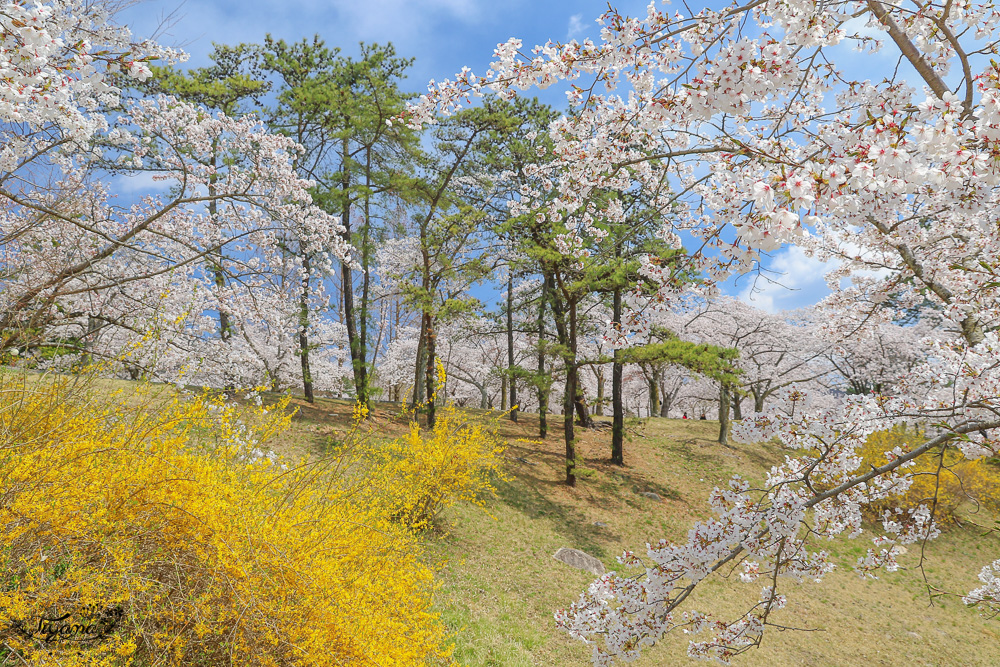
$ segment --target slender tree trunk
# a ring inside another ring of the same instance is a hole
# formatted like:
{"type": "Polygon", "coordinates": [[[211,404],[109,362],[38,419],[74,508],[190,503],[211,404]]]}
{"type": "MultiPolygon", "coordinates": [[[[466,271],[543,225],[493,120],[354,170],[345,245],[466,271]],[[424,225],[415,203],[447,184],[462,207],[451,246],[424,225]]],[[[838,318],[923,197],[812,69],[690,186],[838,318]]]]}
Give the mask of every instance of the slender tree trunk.
{"type": "Polygon", "coordinates": [[[734,389],[732,396],[733,415],[735,420],[741,420],[742,418],[741,404],[743,396],[740,396],[734,389]]]}
{"type": "Polygon", "coordinates": [[[359,341],[356,326],[357,319],[355,309],[353,287],[353,271],[347,263],[341,262],[343,304],[344,308],[344,321],[348,336],[355,389],[356,400],[362,400],[361,390],[360,364],[358,363],[359,341]]]}
{"type": "Polygon", "coordinates": [[[508,279],[507,300],[507,335],[508,357],[508,370],[510,399],[509,403],[510,407],[510,420],[516,423],[518,421],[517,398],[517,384],[516,379],[513,373],[515,363],[514,348],[513,323],[513,279],[512,272],[509,271],[508,279]]]}
{"type": "Polygon", "coordinates": [[[594,415],[604,416],[604,405],[605,395],[604,370],[602,366],[595,366],[595,372],[596,386],[597,386],[594,415]]]}
{"type": "MultiPolygon", "coordinates": [[[[615,349],[613,353],[614,360],[612,366],[612,408],[613,414],[612,437],[612,463],[619,465],[624,465],[623,451],[624,431],[624,410],[622,386],[623,382],[623,365],[621,361],[621,350],[615,349]]],[[[613,295],[613,326],[620,326],[622,314],[621,288],[616,286],[613,295]]]]}
{"type": "Polygon", "coordinates": [[[438,388],[439,390],[442,404],[446,403],[448,398],[448,382],[450,378],[450,373],[453,347],[449,341],[448,356],[444,363],[445,375],[444,381],[442,386],[438,388]]]}
{"type": "MultiPolygon", "coordinates": [[[[346,327],[350,352],[355,389],[356,400],[364,400],[365,383],[363,376],[363,369],[364,361],[360,356],[362,350],[357,329],[357,319],[355,308],[353,286],[353,269],[345,262],[341,262],[341,274],[344,314],[344,323],[346,327]]],[[[342,165],[341,187],[343,198],[341,217],[341,222],[344,227],[343,238],[348,245],[352,242],[351,233],[351,200],[349,196],[350,180],[350,172],[348,168],[348,139],[346,136],[342,141],[341,151],[342,165]]]]}
{"type": "Polygon", "coordinates": [[[421,326],[416,357],[416,363],[414,384],[413,391],[412,405],[415,406],[423,402],[425,394],[424,389],[425,365],[426,343],[427,333],[425,316],[420,316],[421,326]]]}
{"type": "MultiPolygon", "coordinates": [[[[218,139],[212,139],[212,146],[211,165],[214,171],[209,175],[208,190],[209,197],[208,212],[213,219],[218,212],[217,201],[214,197],[218,178],[216,171],[218,159],[217,160],[218,139]]],[[[212,273],[219,296],[226,285],[223,263],[223,253],[221,248],[211,253],[213,260],[212,273]]],[[[229,312],[220,303],[218,314],[220,326],[220,338],[225,344],[230,344],[233,328],[229,312]]],[[[235,386],[228,371],[224,371],[224,391],[229,395],[235,390],[235,386]]]]}
{"type": "MultiPolygon", "coordinates": [[[[230,313],[220,305],[218,314],[220,326],[220,338],[227,343],[231,340],[233,328],[230,313]]],[[[215,284],[220,292],[225,288],[226,284],[224,271],[222,267],[222,256],[221,251],[212,254],[216,257],[213,268],[213,276],[215,284]]]]}
{"type": "Polygon", "coordinates": [[[564,428],[566,455],[566,485],[575,486],[576,482],[575,468],[576,464],[576,459],[574,429],[574,407],[576,392],[576,343],[575,339],[576,329],[576,306],[575,302],[568,303],[569,311],[569,337],[570,343],[566,361],[566,374],[564,404],[564,428]]]}
{"type": "Polygon", "coordinates": [[[427,343],[426,383],[427,403],[427,419],[426,423],[428,428],[433,428],[435,424],[436,414],[435,410],[436,396],[436,336],[433,318],[430,312],[426,312],[424,316],[426,321],[427,343]]]}
{"type": "MultiPolygon", "coordinates": [[[[220,337],[224,344],[231,345],[233,327],[230,314],[220,303],[218,314],[220,326],[220,337]]],[[[212,271],[216,287],[220,296],[226,284],[224,272],[222,268],[222,253],[220,249],[216,254],[217,260],[212,271]]],[[[224,364],[229,363],[224,360],[223,382],[225,394],[232,396],[235,390],[235,383],[232,375],[224,364]]],[[[210,210],[215,204],[214,199],[210,204],[210,210]]]]}
{"type": "Polygon", "coordinates": [[[721,383],[719,406],[719,419],[720,429],[718,439],[719,444],[728,445],[728,438],[730,402],[730,388],[725,383],[721,383]]]}
{"type": "Polygon", "coordinates": [[[759,393],[755,390],[752,391],[754,398],[754,411],[758,413],[763,411],[764,408],[765,396],[763,393],[759,393]]]}
{"type": "Polygon", "coordinates": [[[299,351],[305,399],[310,403],[314,403],[314,392],[310,366],[308,333],[309,317],[308,301],[310,274],[310,264],[308,256],[303,256],[303,274],[301,280],[299,330],[299,351]]]}
{"type": "Polygon", "coordinates": [[[537,376],[538,383],[537,388],[537,395],[539,406],[539,437],[543,439],[547,437],[547,414],[549,389],[544,380],[546,372],[545,365],[544,337],[545,333],[545,307],[551,288],[551,277],[546,274],[543,278],[542,294],[540,300],[537,319],[538,341],[537,376]]]}
{"type": "Polygon", "coordinates": [[[505,375],[501,377],[501,411],[507,411],[507,403],[508,377],[505,375]]]}
{"type": "Polygon", "coordinates": [[[371,174],[371,150],[368,149],[366,159],[366,192],[364,200],[364,214],[365,218],[362,227],[361,254],[362,276],[362,292],[358,324],[359,331],[357,343],[358,353],[358,384],[357,388],[358,398],[365,406],[369,406],[371,394],[368,360],[368,323],[370,304],[370,274],[371,258],[370,237],[371,233],[370,202],[371,174]]]}
{"type": "MultiPolygon", "coordinates": [[[[215,171],[218,162],[217,158],[218,140],[212,139],[212,172],[209,176],[208,189],[210,200],[208,204],[208,212],[213,219],[217,214],[218,206],[217,200],[214,198],[218,176],[215,171]]],[[[225,286],[225,278],[223,266],[223,258],[222,249],[210,253],[213,260],[212,272],[216,287],[221,291],[225,286]]],[[[220,338],[228,343],[232,334],[232,327],[229,313],[219,305],[220,338]]]]}

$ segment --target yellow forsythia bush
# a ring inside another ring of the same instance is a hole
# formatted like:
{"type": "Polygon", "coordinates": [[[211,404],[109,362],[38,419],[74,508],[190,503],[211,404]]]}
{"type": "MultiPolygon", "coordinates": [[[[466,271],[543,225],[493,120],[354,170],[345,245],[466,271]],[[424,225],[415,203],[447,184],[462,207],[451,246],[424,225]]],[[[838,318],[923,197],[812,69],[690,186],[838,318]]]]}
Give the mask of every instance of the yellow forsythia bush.
{"type": "Polygon", "coordinates": [[[505,445],[498,433],[494,417],[476,421],[450,403],[438,409],[433,428],[423,433],[415,418],[410,421],[408,434],[385,445],[369,447],[367,451],[371,477],[382,481],[383,485],[372,494],[369,501],[414,531],[424,530],[443,509],[461,500],[483,506],[483,495],[494,491],[492,477],[503,478],[500,468],[505,445]]]}
{"type": "MultiPolygon", "coordinates": [[[[981,460],[967,460],[957,448],[947,447],[943,453],[943,468],[940,449],[933,450],[915,459],[914,465],[906,470],[914,475],[912,484],[905,494],[867,506],[868,517],[874,519],[880,518],[884,510],[897,507],[908,509],[924,504],[929,506],[937,496],[935,512],[939,520],[954,519],[955,510],[964,502],[978,503],[994,512],[1000,511],[1000,472],[981,460]]],[[[906,453],[927,440],[922,429],[897,425],[891,429],[872,433],[858,453],[863,457],[862,469],[884,465],[887,461],[883,453],[898,446],[906,453]]]]}
{"type": "Polygon", "coordinates": [[[284,409],[236,408],[209,397],[187,398],[167,390],[141,387],[118,393],[66,379],[41,379],[0,372],[0,665],[124,666],[313,665],[417,665],[449,662],[445,630],[432,610],[433,572],[422,563],[413,535],[379,507],[360,502],[363,496],[335,462],[280,462],[253,453],[290,420],[284,409]],[[60,638],[57,619],[75,623],[60,638]],[[86,634],[102,634],[100,641],[72,641],[86,634]]]}

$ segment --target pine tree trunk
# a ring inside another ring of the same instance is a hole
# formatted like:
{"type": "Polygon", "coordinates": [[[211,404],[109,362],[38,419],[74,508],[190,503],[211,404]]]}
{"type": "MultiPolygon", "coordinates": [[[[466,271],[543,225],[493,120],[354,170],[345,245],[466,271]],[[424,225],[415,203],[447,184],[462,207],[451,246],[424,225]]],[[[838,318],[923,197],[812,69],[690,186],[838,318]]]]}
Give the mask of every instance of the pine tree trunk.
{"type": "MultiPolygon", "coordinates": [[[[623,451],[624,431],[624,411],[622,386],[623,382],[623,365],[621,361],[621,350],[614,349],[614,360],[612,368],[612,406],[613,414],[612,437],[612,463],[619,465],[624,465],[623,451]]],[[[617,326],[621,325],[622,309],[621,288],[616,286],[613,296],[613,324],[617,326]]]]}
{"type": "Polygon", "coordinates": [[[719,444],[728,445],[729,414],[730,408],[730,388],[723,382],[720,389],[719,412],[719,420],[720,428],[718,440],[719,444]]]}
{"type": "Polygon", "coordinates": [[[358,400],[362,402],[364,406],[369,407],[372,391],[369,385],[371,381],[368,371],[368,329],[367,325],[368,321],[371,297],[370,293],[371,285],[370,275],[371,255],[370,243],[371,227],[370,196],[372,181],[371,150],[367,150],[366,155],[366,165],[365,169],[366,191],[364,199],[364,221],[362,225],[361,258],[362,282],[362,294],[358,321],[359,333],[357,341],[358,377],[358,384],[356,388],[358,395],[358,400]]]}
{"type": "MultiPolygon", "coordinates": [[[[215,170],[218,162],[218,140],[213,138],[212,143],[211,165],[213,169],[209,176],[208,189],[210,200],[208,204],[209,215],[214,219],[217,214],[218,208],[217,200],[214,198],[218,176],[215,170]]],[[[220,295],[225,285],[225,276],[223,266],[223,253],[221,248],[210,254],[215,260],[212,269],[213,276],[216,287],[220,295]]],[[[231,340],[233,328],[229,313],[220,303],[218,312],[220,327],[220,337],[223,342],[229,344],[231,340]]],[[[230,396],[235,389],[235,385],[226,371],[223,384],[225,393],[230,396]]]]}
{"type": "MultiPolygon", "coordinates": [[[[220,303],[219,310],[220,336],[222,340],[228,343],[231,340],[233,328],[229,312],[223,308],[220,303]]],[[[221,267],[222,258],[221,253],[215,253],[218,262],[213,270],[214,281],[217,288],[221,291],[226,286],[224,273],[221,267]]]]}
{"type": "Polygon", "coordinates": [[[516,379],[513,373],[515,362],[513,327],[513,280],[512,275],[509,271],[508,281],[507,298],[507,336],[508,358],[510,409],[510,420],[516,423],[518,421],[517,398],[517,386],[516,379]]]}
{"type": "Polygon", "coordinates": [[[650,401],[650,417],[659,414],[661,408],[658,383],[654,374],[652,378],[647,380],[650,401]]]}
{"type": "Polygon", "coordinates": [[[419,336],[418,343],[413,392],[411,404],[416,406],[423,402],[425,394],[424,389],[426,342],[427,335],[426,320],[422,315],[421,320],[421,328],[419,336]]]}
{"type": "Polygon", "coordinates": [[[308,299],[310,275],[310,264],[308,256],[303,256],[303,275],[301,280],[299,324],[299,352],[303,382],[304,395],[307,402],[314,403],[314,392],[310,366],[308,333],[309,317],[308,299]]]}
{"type": "Polygon", "coordinates": [[[598,416],[604,416],[603,406],[605,398],[604,376],[603,367],[598,366],[595,371],[597,389],[594,414],[598,416]]]}
{"type": "Polygon", "coordinates": [[[743,397],[739,395],[735,390],[732,395],[733,416],[735,420],[742,420],[742,415],[741,403],[743,397]]]}
{"type": "Polygon", "coordinates": [[[564,431],[566,454],[566,485],[575,486],[576,482],[575,468],[576,462],[574,427],[574,407],[576,392],[576,342],[575,338],[576,330],[576,302],[569,302],[569,339],[570,343],[566,361],[566,375],[564,401],[564,431]]]}
{"type": "MultiPolygon", "coordinates": [[[[573,369],[574,376],[575,397],[574,402],[577,415],[577,422],[581,427],[589,428],[593,428],[593,419],[590,417],[582,384],[579,379],[579,368],[574,364],[573,369]]],[[[573,348],[577,347],[574,339],[571,344],[573,348]]]]}
{"type": "MultiPolygon", "coordinates": [[[[344,314],[344,322],[347,331],[356,397],[361,401],[364,388],[364,382],[362,377],[363,361],[359,359],[360,349],[360,343],[356,325],[356,316],[353,289],[353,271],[346,262],[341,262],[341,273],[344,314]]],[[[349,232],[345,232],[345,238],[349,240],[350,236],[349,232]]],[[[346,221],[345,226],[350,225],[346,221]]]]}
{"type": "Polygon", "coordinates": [[[433,428],[435,424],[436,414],[435,408],[436,398],[436,359],[435,355],[436,351],[436,334],[434,328],[434,322],[431,313],[425,313],[427,338],[426,386],[427,400],[427,419],[426,423],[428,428],[433,428]]]}
{"type": "Polygon", "coordinates": [[[545,439],[547,435],[547,414],[549,390],[543,380],[546,372],[545,365],[544,339],[545,333],[545,308],[551,287],[551,277],[546,274],[543,278],[542,294],[540,300],[537,319],[538,345],[537,372],[538,376],[537,395],[539,406],[539,437],[545,439]]]}

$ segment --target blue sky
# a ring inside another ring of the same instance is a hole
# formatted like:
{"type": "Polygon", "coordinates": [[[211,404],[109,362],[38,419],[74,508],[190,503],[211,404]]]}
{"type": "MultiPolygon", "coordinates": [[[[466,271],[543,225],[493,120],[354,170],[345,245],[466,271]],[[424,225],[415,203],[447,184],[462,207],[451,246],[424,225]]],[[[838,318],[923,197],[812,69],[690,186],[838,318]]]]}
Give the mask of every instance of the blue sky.
{"type": "MultiPolygon", "coordinates": [[[[608,6],[598,0],[583,0],[538,3],[527,0],[509,0],[503,4],[486,0],[289,0],[283,1],[247,0],[189,0],[183,4],[178,0],[149,0],[119,15],[138,35],[150,35],[162,17],[175,11],[179,19],[159,42],[183,47],[191,56],[191,66],[205,65],[212,41],[225,43],[260,42],[267,33],[291,41],[319,33],[329,45],[341,47],[346,54],[355,53],[358,42],[392,42],[401,55],[417,58],[411,79],[416,90],[424,90],[428,79],[444,79],[466,65],[483,72],[497,43],[516,35],[531,45],[551,39],[564,40],[569,37],[597,37],[598,29],[594,21],[608,6]]],[[[619,9],[645,14],[643,2],[620,3],[619,9]]]]}
{"type": "MultiPolygon", "coordinates": [[[[160,43],[182,48],[192,56],[185,67],[207,66],[213,43],[261,42],[266,34],[294,42],[318,33],[329,46],[339,46],[346,55],[356,54],[358,42],[394,43],[400,56],[416,58],[409,81],[411,90],[423,92],[429,80],[449,77],[466,65],[478,73],[486,71],[495,45],[515,36],[521,38],[527,48],[550,40],[597,38],[600,30],[594,20],[608,8],[601,0],[555,0],[541,3],[528,0],[508,0],[505,4],[484,0],[228,0],[148,0],[121,13],[118,18],[142,37],[151,36],[172,13],[175,21],[157,36],[160,43]]],[[[766,310],[790,309],[814,303],[829,292],[823,281],[824,267],[795,248],[787,248],[776,252],[767,263],[776,282],[747,276],[727,286],[726,291],[766,310]]],[[[634,16],[645,16],[646,1],[616,2],[619,11],[634,16]]],[[[539,96],[545,101],[562,108],[564,99],[554,88],[539,96]]]]}

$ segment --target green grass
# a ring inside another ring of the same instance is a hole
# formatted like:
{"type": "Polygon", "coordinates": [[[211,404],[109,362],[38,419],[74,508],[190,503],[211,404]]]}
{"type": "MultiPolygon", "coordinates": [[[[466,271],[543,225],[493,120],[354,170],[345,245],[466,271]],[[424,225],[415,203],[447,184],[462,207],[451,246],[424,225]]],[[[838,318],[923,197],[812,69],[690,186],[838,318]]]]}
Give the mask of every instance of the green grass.
{"type": "MultiPolygon", "coordinates": [[[[550,557],[560,547],[579,548],[601,559],[608,569],[620,569],[613,559],[626,548],[642,553],[646,541],[682,538],[693,520],[706,515],[706,498],[711,488],[737,472],[752,481],[762,481],[768,467],[785,456],[779,446],[764,444],[724,448],[714,443],[716,423],[653,419],[626,449],[627,467],[621,469],[608,465],[609,432],[585,432],[578,446],[591,473],[574,490],[562,485],[561,434],[556,428],[542,446],[513,445],[508,457],[511,481],[499,483],[497,497],[487,505],[488,512],[462,505],[448,511],[426,543],[431,556],[442,561],[437,604],[444,620],[455,633],[456,660],[468,666],[560,665],[587,664],[590,649],[555,629],[552,612],[573,602],[593,578],[550,557]],[[637,494],[653,490],[665,499],[660,503],[637,494]]],[[[1000,665],[1000,621],[983,619],[954,597],[937,599],[932,607],[918,564],[919,547],[913,547],[900,561],[909,570],[884,575],[879,581],[864,580],[850,569],[868,543],[843,539],[826,544],[839,568],[820,583],[783,583],[789,606],[772,615],[772,621],[805,630],[769,633],[762,647],[740,657],[736,665],[1000,665]]],[[[928,545],[926,572],[933,586],[963,594],[977,585],[978,569],[1000,555],[1000,540],[968,527],[951,527],[944,536],[928,545]]],[[[731,617],[759,592],[760,584],[749,585],[726,579],[709,581],[695,594],[687,607],[731,617]]],[[[670,636],[634,665],[685,664],[686,637],[670,636]]],[[[533,437],[534,420],[522,416],[522,425],[508,428],[508,437],[533,437]]]]}

